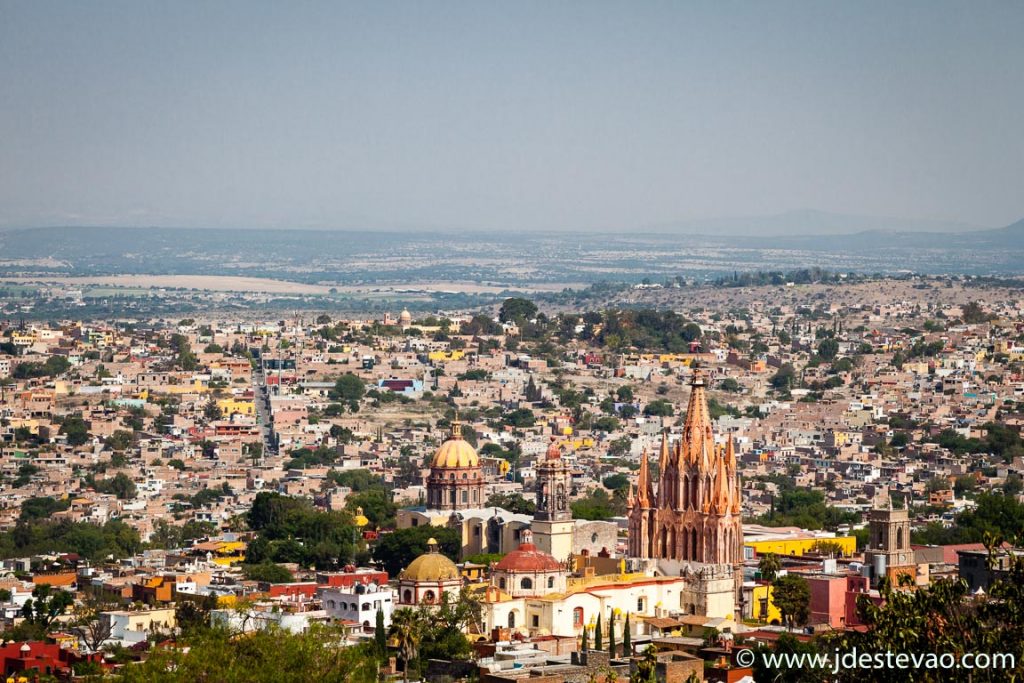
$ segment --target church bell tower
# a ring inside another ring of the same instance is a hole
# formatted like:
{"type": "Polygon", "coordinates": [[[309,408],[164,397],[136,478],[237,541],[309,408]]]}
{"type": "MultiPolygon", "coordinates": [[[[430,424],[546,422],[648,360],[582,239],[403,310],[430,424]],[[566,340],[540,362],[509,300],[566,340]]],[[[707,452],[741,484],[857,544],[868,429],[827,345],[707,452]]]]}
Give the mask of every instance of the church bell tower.
{"type": "Polygon", "coordinates": [[[536,547],[561,561],[569,559],[573,552],[573,533],[574,523],[569,505],[570,475],[568,464],[562,458],[555,437],[552,438],[544,460],[537,465],[536,490],[536,508],[532,525],[533,537],[536,547]]]}

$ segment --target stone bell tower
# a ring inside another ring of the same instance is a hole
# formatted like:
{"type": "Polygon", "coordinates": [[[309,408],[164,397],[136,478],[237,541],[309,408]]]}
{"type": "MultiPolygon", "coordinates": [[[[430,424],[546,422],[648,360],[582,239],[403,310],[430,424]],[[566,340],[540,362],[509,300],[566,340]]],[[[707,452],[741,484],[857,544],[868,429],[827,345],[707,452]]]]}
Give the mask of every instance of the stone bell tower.
{"type": "Polygon", "coordinates": [[[571,477],[568,465],[562,458],[556,439],[552,437],[545,458],[536,468],[536,508],[532,525],[534,543],[538,549],[549,554],[559,561],[565,561],[572,555],[574,522],[569,504],[571,477]]]}

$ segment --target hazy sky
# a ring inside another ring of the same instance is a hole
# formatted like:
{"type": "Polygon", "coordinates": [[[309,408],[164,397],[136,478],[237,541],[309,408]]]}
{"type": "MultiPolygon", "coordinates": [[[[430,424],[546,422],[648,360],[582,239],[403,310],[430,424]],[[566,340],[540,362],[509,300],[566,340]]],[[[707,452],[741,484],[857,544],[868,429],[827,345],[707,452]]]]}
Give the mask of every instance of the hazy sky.
{"type": "Polygon", "coordinates": [[[493,229],[624,229],[698,218],[768,214],[806,207],[848,213],[955,220],[998,227],[1024,217],[1024,1],[907,2],[537,2],[141,2],[0,0],[0,226],[89,224],[245,227],[459,227],[493,229]]]}

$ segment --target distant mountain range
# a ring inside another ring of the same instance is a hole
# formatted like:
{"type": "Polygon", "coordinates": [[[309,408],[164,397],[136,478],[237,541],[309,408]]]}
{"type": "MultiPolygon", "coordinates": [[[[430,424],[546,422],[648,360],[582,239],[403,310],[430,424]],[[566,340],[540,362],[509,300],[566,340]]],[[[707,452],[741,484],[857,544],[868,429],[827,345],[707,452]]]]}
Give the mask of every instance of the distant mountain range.
{"type": "Polygon", "coordinates": [[[760,248],[777,248],[823,250],[847,250],[858,251],[881,248],[952,249],[992,250],[1005,249],[1024,249],[1024,219],[1002,228],[949,232],[937,230],[925,231],[914,231],[891,229],[872,229],[846,234],[819,234],[751,237],[743,240],[744,245],[760,248]]]}
{"type": "Polygon", "coordinates": [[[640,230],[659,233],[689,235],[770,237],[792,237],[845,235],[871,231],[946,233],[980,231],[981,226],[961,222],[918,219],[907,219],[834,213],[810,209],[763,216],[729,217],[684,221],[676,223],[666,223],[648,226],[640,230]]]}

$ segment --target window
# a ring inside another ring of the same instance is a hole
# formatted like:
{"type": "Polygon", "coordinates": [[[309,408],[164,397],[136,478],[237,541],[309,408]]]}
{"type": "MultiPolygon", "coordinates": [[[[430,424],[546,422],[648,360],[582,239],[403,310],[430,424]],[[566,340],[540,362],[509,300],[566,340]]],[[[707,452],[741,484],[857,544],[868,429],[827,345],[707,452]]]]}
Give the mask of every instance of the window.
{"type": "Polygon", "coordinates": [[[413,601],[412,595],[412,591],[407,589],[403,594],[403,602],[410,605],[413,601]]]}
{"type": "Polygon", "coordinates": [[[637,611],[639,612],[643,612],[645,607],[644,606],[644,599],[645,598],[641,597],[637,599],[637,611]]]}
{"type": "Polygon", "coordinates": [[[515,611],[508,613],[507,623],[509,628],[514,628],[516,624],[515,611]]]}
{"type": "Polygon", "coordinates": [[[424,601],[429,604],[435,603],[435,593],[431,590],[429,590],[424,593],[424,601]]]}
{"type": "Polygon", "coordinates": [[[584,622],[584,611],[582,607],[577,607],[573,609],[573,627],[579,627],[583,626],[584,622]]]}
{"type": "Polygon", "coordinates": [[[504,590],[506,587],[506,579],[502,577],[499,581],[499,587],[504,590]]]}
{"type": "Polygon", "coordinates": [[[532,625],[535,629],[539,627],[539,616],[537,615],[533,615],[532,618],[532,625]]]}
{"type": "Polygon", "coordinates": [[[530,590],[533,586],[533,581],[529,578],[523,578],[521,581],[521,588],[524,590],[530,590]]]}
{"type": "Polygon", "coordinates": [[[463,474],[462,472],[462,479],[465,480],[468,478],[468,474],[464,472],[463,474]]]}
{"type": "Polygon", "coordinates": [[[468,491],[463,490],[461,498],[463,503],[467,503],[468,501],[468,491]]]}
{"type": "Polygon", "coordinates": [[[555,584],[555,580],[553,576],[548,578],[547,582],[547,586],[549,589],[553,589],[555,584]]]}

